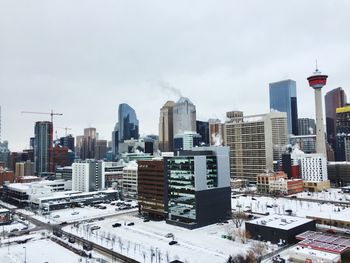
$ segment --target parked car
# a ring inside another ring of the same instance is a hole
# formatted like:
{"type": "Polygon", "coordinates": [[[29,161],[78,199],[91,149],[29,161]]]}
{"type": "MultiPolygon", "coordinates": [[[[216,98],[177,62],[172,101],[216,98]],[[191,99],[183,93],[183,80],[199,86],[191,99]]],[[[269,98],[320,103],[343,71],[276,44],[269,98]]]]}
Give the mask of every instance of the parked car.
{"type": "Polygon", "coordinates": [[[75,238],[73,237],[69,237],[68,242],[71,243],[75,243],[75,238]]]}
{"type": "Polygon", "coordinates": [[[92,246],[89,244],[84,243],[83,245],[83,249],[88,251],[92,250],[92,246]]]}
{"type": "Polygon", "coordinates": [[[145,222],[149,222],[151,220],[146,218],[142,221],[145,222]]]}
{"type": "Polygon", "coordinates": [[[120,223],[114,223],[112,226],[113,228],[122,226],[122,224],[120,223]]]}
{"type": "Polygon", "coordinates": [[[173,233],[167,233],[165,236],[166,238],[170,238],[174,237],[173,233]]]}
{"type": "Polygon", "coordinates": [[[100,226],[93,226],[89,229],[92,231],[97,230],[101,228],[100,226]]]}
{"type": "Polygon", "coordinates": [[[131,226],[135,225],[134,222],[131,222],[127,224],[127,226],[131,226]]]}
{"type": "Polygon", "coordinates": [[[174,245],[178,243],[179,242],[172,240],[174,241],[170,241],[169,244],[170,245],[174,245]]]}

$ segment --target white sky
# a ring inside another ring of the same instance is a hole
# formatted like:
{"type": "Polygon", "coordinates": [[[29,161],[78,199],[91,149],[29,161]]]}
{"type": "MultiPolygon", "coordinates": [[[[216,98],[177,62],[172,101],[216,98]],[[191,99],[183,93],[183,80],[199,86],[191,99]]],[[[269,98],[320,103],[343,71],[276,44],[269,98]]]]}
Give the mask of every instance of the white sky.
{"type": "MultiPolygon", "coordinates": [[[[21,150],[29,145],[29,137],[33,135],[34,121],[50,119],[44,115],[22,115],[20,110],[41,111],[57,110],[65,115],[55,118],[55,126],[71,127],[74,135],[82,134],[84,127],[94,126],[102,138],[110,140],[112,130],[117,120],[117,108],[120,103],[126,102],[135,109],[140,122],[140,134],[158,133],[159,110],[166,100],[179,98],[177,93],[163,87],[167,85],[180,90],[183,95],[189,97],[197,107],[197,118],[203,120],[214,117],[222,118],[227,110],[239,109],[248,114],[264,113],[269,111],[268,83],[288,78],[297,80],[299,117],[314,117],[313,91],[307,86],[306,77],[315,69],[315,57],[319,62],[320,71],[329,75],[328,85],[323,90],[324,94],[331,89],[342,86],[350,97],[350,14],[350,1],[302,0],[285,1],[275,0],[264,1],[258,0],[239,1],[229,0],[216,1],[198,0],[157,1],[85,0],[38,0],[34,1],[0,0],[0,95],[2,110],[2,140],[9,140],[11,150],[21,150]]],[[[64,135],[64,129],[58,129],[58,136],[64,135]]]]}

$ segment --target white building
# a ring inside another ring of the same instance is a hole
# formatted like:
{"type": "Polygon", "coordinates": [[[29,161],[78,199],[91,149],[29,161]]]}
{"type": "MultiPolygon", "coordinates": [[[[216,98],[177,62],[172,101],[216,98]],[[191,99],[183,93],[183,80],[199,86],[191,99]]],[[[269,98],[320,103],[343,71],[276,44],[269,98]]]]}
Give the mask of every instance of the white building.
{"type": "Polygon", "coordinates": [[[301,160],[301,169],[302,179],[306,181],[312,181],[316,182],[320,181],[324,181],[328,180],[327,165],[327,161],[323,154],[306,154],[301,160]]]}
{"type": "Polygon", "coordinates": [[[137,185],[138,170],[138,166],[136,162],[137,161],[132,161],[127,164],[127,166],[123,168],[123,176],[122,183],[123,195],[127,196],[136,197],[137,195],[137,189],[138,183],[137,185]]]}
{"type": "Polygon", "coordinates": [[[195,132],[191,131],[185,131],[184,133],[178,134],[174,136],[174,150],[192,150],[196,145],[197,147],[199,143],[201,138],[201,135],[195,132]]]}
{"type": "Polygon", "coordinates": [[[87,192],[100,190],[105,189],[105,165],[104,161],[87,160],[83,161],[79,161],[72,164],[72,190],[75,191],[87,192]]]}

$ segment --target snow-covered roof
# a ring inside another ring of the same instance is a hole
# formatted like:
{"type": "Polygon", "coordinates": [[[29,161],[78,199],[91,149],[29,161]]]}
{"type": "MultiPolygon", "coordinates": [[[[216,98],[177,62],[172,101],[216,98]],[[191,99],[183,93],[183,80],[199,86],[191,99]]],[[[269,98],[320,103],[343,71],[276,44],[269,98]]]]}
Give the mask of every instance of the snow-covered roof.
{"type": "Polygon", "coordinates": [[[285,230],[289,230],[299,226],[303,225],[312,221],[314,220],[308,219],[298,217],[282,215],[270,215],[268,216],[252,220],[247,222],[248,223],[269,227],[285,230]]]}

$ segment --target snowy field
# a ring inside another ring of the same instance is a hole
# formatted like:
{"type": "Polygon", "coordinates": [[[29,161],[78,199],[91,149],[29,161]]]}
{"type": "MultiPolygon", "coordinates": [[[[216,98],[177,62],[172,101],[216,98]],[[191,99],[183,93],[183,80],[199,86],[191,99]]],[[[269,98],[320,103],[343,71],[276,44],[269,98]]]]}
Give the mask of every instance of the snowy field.
{"type": "Polygon", "coordinates": [[[13,263],[23,263],[25,258],[25,249],[26,251],[26,262],[29,263],[50,262],[51,263],[75,263],[80,262],[81,257],[66,249],[46,238],[28,242],[25,244],[12,244],[9,246],[5,245],[0,248],[0,262],[13,263]],[[23,248],[26,247],[26,249],[23,248]]]}
{"type": "MultiPolygon", "coordinates": [[[[33,213],[23,209],[18,211],[24,214],[30,215],[34,218],[43,222],[49,222],[49,220],[51,224],[59,224],[63,222],[76,222],[91,219],[121,214],[137,211],[137,208],[134,208],[126,210],[120,210],[116,211],[116,206],[105,203],[106,209],[101,209],[87,206],[82,208],[79,207],[75,208],[71,208],[51,211],[50,215],[36,215],[33,213]]],[[[132,202],[131,205],[136,205],[136,203],[132,202]]]]}
{"type": "Polygon", "coordinates": [[[350,208],[335,205],[327,203],[322,203],[303,201],[296,199],[275,198],[271,197],[265,197],[257,196],[253,197],[249,196],[236,196],[236,198],[232,200],[232,209],[244,211],[251,209],[252,212],[263,213],[269,212],[271,214],[287,214],[286,210],[292,210],[292,215],[299,216],[299,217],[314,216],[330,219],[344,220],[348,221],[350,218],[350,208]]]}
{"type": "Polygon", "coordinates": [[[320,192],[313,192],[307,193],[309,192],[303,192],[296,194],[295,195],[299,198],[311,199],[327,201],[347,202],[349,202],[350,200],[350,194],[348,193],[344,193],[339,189],[331,188],[326,191],[320,192]]]}
{"type": "Polygon", "coordinates": [[[213,263],[217,262],[224,263],[230,254],[243,254],[250,248],[251,243],[244,244],[237,238],[235,242],[221,237],[226,234],[233,228],[233,223],[217,225],[216,224],[193,230],[191,230],[167,224],[163,221],[159,222],[143,222],[143,219],[136,216],[126,215],[121,215],[113,219],[110,218],[100,222],[89,224],[81,224],[77,227],[72,226],[68,226],[63,229],[65,230],[112,249],[117,252],[142,262],[155,262],[155,257],[160,262],[167,262],[175,259],[179,259],[185,262],[209,262],[213,263]],[[174,239],[165,237],[169,232],[173,234],[175,240],[179,244],[171,245],[168,243],[174,239]],[[114,228],[111,225],[119,222],[122,226],[114,228]],[[91,227],[100,227],[100,229],[91,231],[91,227]],[[126,226],[133,221],[134,226],[126,226]]]}

